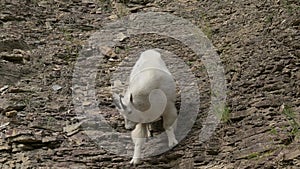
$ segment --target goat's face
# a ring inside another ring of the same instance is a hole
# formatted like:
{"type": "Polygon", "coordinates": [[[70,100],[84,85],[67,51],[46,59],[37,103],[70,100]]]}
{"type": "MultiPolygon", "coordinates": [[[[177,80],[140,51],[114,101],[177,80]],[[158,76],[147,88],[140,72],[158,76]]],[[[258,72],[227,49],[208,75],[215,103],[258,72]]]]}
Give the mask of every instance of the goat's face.
{"type": "Polygon", "coordinates": [[[116,106],[116,107],[122,116],[124,117],[125,121],[125,128],[128,129],[134,129],[137,123],[133,122],[126,118],[126,114],[131,114],[132,112],[131,105],[132,101],[132,97],[131,94],[129,100],[128,98],[121,95],[115,94],[113,94],[114,102],[116,106]]]}

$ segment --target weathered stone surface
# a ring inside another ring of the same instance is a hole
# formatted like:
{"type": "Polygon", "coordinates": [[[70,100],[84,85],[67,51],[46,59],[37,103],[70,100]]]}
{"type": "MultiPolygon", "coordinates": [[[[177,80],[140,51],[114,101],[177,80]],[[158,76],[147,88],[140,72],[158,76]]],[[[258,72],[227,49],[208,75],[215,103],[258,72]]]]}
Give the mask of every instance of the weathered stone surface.
{"type": "MultiPolygon", "coordinates": [[[[186,138],[170,151],[157,156],[145,158],[142,164],[135,168],[160,168],[300,168],[299,151],[300,147],[299,132],[300,91],[299,32],[299,4],[295,1],[229,1],[206,1],[184,0],[176,1],[154,0],[133,1],[129,0],[115,0],[101,1],[95,0],[53,1],[1,1],[0,14],[1,37],[0,44],[0,168],[133,168],[128,164],[132,154],[125,156],[111,153],[105,146],[99,146],[97,141],[102,141],[116,149],[122,147],[124,154],[132,148],[132,142],[129,136],[116,137],[112,131],[105,133],[109,128],[102,123],[105,119],[113,130],[124,133],[129,131],[125,130],[122,116],[114,108],[111,97],[111,79],[119,64],[130,56],[138,56],[139,52],[149,48],[162,48],[179,56],[190,69],[198,81],[200,104],[198,118],[186,138]],[[89,37],[102,28],[106,24],[129,14],[146,11],[167,12],[186,19],[201,29],[214,45],[224,67],[227,84],[227,106],[230,111],[226,122],[220,123],[215,132],[206,142],[200,142],[199,136],[211,103],[211,96],[216,92],[211,90],[210,78],[202,60],[187,45],[173,38],[151,34],[144,34],[130,37],[120,32],[115,38],[116,46],[105,48],[106,44],[98,44],[99,48],[84,52],[87,58],[77,60],[83,45],[88,45],[89,37]],[[73,85],[74,68],[78,62],[90,60],[95,50],[102,50],[104,59],[99,62],[86,64],[80,69],[81,73],[77,78],[90,76],[89,69],[97,64],[95,86],[91,85],[91,81],[80,81],[77,86],[73,85]],[[73,98],[73,92],[83,95],[88,93],[98,98],[94,100],[73,98]],[[87,119],[86,112],[102,118],[81,122],[87,119]],[[73,107],[77,103],[83,107],[78,111],[73,107]],[[92,105],[100,110],[90,113],[92,105]],[[127,145],[120,145],[120,140],[125,141],[127,145]],[[282,112],[291,109],[287,115],[282,112]],[[53,89],[55,85],[61,86],[53,89]]],[[[126,79],[134,61],[125,62],[121,77],[126,79]]],[[[150,151],[167,143],[153,144],[145,149],[150,151]]],[[[174,72],[180,77],[187,76],[180,70],[174,72]]],[[[173,69],[180,64],[174,63],[166,65],[173,69]]],[[[181,99],[179,95],[176,107],[180,108],[181,99]]],[[[162,131],[157,130],[154,135],[162,131]]]]}
{"type": "Polygon", "coordinates": [[[9,145],[7,144],[9,143],[0,143],[0,151],[7,151],[11,150],[12,147],[9,145]]]}
{"type": "Polygon", "coordinates": [[[70,136],[78,132],[79,131],[79,127],[81,126],[83,122],[81,122],[79,123],[73,124],[65,126],[63,129],[63,131],[67,133],[68,136],[70,136]]]}
{"type": "Polygon", "coordinates": [[[10,118],[13,117],[15,117],[17,115],[17,111],[16,110],[12,110],[12,111],[5,112],[5,115],[10,118]]]}
{"type": "Polygon", "coordinates": [[[6,52],[13,51],[15,49],[28,50],[30,47],[29,46],[23,39],[19,38],[15,38],[10,39],[5,39],[0,41],[0,52],[6,52]]]}
{"type": "Polygon", "coordinates": [[[290,161],[289,160],[297,159],[300,155],[300,150],[298,148],[300,147],[297,147],[293,149],[288,151],[284,154],[284,160],[290,161]]]}
{"type": "Polygon", "coordinates": [[[0,125],[0,131],[6,129],[7,127],[10,123],[11,122],[7,122],[5,123],[0,125]]]}
{"type": "Polygon", "coordinates": [[[107,46],[100,46],[99,48],[102,54],[107,57],[111,58],[116,56],[116,55],[112,48],[111,48],[107,46]]]}

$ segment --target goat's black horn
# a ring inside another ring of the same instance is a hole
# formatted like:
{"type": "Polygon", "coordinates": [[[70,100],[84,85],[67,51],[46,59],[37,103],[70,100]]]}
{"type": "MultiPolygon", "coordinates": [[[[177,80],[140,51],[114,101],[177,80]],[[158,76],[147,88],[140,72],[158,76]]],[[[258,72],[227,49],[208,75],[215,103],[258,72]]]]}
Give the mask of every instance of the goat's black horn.
{"type": "Polygon", "coordinates": [[[126,106],[123,104],[122,100],[123,96],[119,95],[121,96],[119,98],[122,109],[125,109],[126,106]]]}

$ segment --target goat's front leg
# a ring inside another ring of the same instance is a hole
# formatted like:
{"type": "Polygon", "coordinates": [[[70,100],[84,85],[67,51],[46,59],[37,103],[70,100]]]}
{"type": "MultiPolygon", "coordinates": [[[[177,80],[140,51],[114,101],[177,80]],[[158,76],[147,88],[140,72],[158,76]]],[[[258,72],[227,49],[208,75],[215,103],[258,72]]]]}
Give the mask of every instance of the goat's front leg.
{"type": "Polygon", "coordinates": [[[132,160],[131,159],[130,164],[136,165],[140,163],[141,162],[142,154],[141,155],[142,148],[145,142],[146,142],[146,138],[148,134],[148,132],[146,124],[144,124],[138,123],[135,128],[132,132],[131,134],[133,142],[134,142],[134,152],[132,160]]]}
{"type": "Polygon", "coordinates": [[[141,151],[144,144],[146,140],[146,138],[132,138],[135,146],[134,147],[134,154],[131,161],[130,160],[130,164],[135,165],[140,164],[141,160],[141,151]]]}

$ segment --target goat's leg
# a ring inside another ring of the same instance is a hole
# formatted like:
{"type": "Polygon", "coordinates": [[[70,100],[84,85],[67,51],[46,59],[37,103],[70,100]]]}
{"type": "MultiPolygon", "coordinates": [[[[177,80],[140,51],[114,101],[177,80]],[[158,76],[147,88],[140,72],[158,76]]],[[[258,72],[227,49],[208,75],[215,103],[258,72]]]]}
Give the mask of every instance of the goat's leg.
{"type": "MultiPolygon", "coordinates": [[[[165,129],[168,139],[168,143],[169,147],[173,147],[177,145],[178,144],[178,140],[177,142],[174,132],[175,127],[173,126],[168,126],[170,127],[165,127],[165,129]]],[[[176,123],[177,119],[176,121],[173,123],[176,123]]]]}
{"type": "Polygon", "coordinates": [[[169,144],[168,142],[169,147],[173,147],[178,144],[178,142],[175,137],[174,131],[176,127],[177,123],[177,112],[176,108],[174,104],[169,104],[171,105],[167,105],[166,110],[167,111],[163,113],[163,126],[166,132],[168,139],[169,144]]]}
{"type": "Polygon", "coordinates": [[[141,153],[142,147],[144,144],[146,140],[146,138],[132,138],[135,145],[134,148],[134,154],[131,161],[130,160],[130,164],[135,165],[139,164],[141,161],[141,156],[142,158],[141,153]]]}
{"type": "Polygon", "coordinates": [[[135,128],[132,132],[131,134],[133,142],[134,142],[134,152],[132,160],[131,159],[130,164],[136,165],[140,163],[141,162],[142,154],[141,155],[142,148],[145,142],[146,142],[146,138],[148,134],[147,127],[147,126],[148,125],[139,123],[140,124],[137,124],[135,128]]]}
{"type": "Polygon", "coordinates": [[[153,137],[153,132],[152,125],[151,124],[147,124],[147,137],[153,137]]]}

